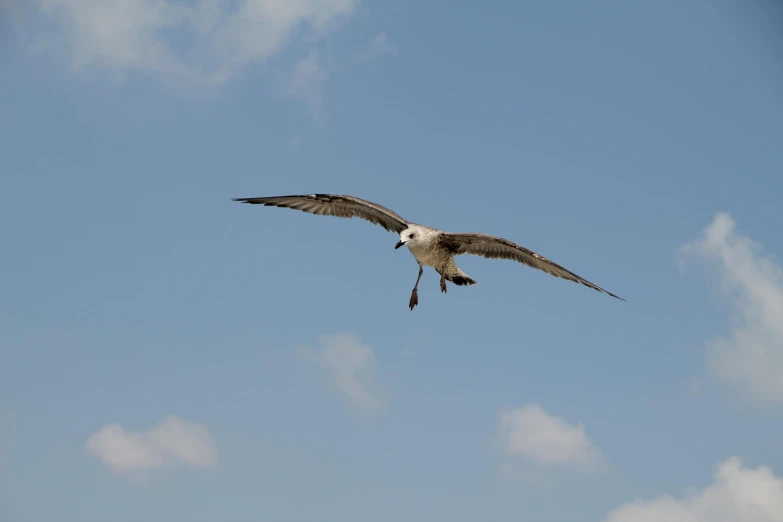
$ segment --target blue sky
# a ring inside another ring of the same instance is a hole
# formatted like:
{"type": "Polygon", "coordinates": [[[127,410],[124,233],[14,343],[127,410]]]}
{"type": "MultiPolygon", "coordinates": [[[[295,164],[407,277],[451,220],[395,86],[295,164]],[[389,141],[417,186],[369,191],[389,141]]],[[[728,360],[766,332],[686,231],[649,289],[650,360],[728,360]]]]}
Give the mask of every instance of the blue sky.
{"type": "Polygon", "coordinates": [[[676,521],[783,521],[783,249],[781,197],[783,193],[783,69],[774,6],[727,1],[473,3],[342,0],[135,1],[37,0],[6,4],[2,46],[0,220],[3,245],[0,268],[0,521],[33,522],[405,520],[676,521]],[[484,231],[524,245],[628,300],[627,304],[513,262],[461,256],[457,264],[480,283],[439,293],[437,273],[425,270],[417,309],[406,307],[418,268],[407,250],[392,250],[398,237],[366,222],[237,204],[230,198],[318,192],[350,194],[386,205],[409,220],[452,231],[484,231]]]}

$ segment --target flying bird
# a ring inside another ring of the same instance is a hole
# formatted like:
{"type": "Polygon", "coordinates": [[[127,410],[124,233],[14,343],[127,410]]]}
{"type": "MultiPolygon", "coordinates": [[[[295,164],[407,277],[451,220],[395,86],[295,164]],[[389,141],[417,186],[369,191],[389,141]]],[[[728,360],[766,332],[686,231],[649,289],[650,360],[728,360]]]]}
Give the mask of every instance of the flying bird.
{"type": "Polygon", "coordinates": [[[624,299],[605,290],[538,254],[503,238],[477,233],[452,233],[407,221],[393,211],[378,204],[348,195],[320,194],[270,197],[234,198],[237,202],[294,209],[314,214],[347,218],[358,217],[400,235],[394,249],[406,246],[419,265],[418,276],[410,297],[409,306],[411,312],[418,303],[418,287],[425,266],[433,267],[440,275],[440,288],[443,293],[447,292],[446,280],[458,286],[473,285],[477,282],[455,265],[454,256],[468,254],[489,258],[513,260],[560,278],[576,282],[620,300],[624,299]]]}

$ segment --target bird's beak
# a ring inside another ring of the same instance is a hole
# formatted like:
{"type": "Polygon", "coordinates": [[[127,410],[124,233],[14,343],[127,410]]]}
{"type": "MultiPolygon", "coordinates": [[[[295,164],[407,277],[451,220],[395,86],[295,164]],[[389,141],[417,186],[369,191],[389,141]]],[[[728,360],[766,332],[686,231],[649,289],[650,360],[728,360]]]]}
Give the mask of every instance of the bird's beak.
{"type": "Polygon", "coordinates": [[[395,246],[395,249],[397,249],[404,245],[405,244],[404,242],[400,240],[400,242],[399,240],[395,246]]]}

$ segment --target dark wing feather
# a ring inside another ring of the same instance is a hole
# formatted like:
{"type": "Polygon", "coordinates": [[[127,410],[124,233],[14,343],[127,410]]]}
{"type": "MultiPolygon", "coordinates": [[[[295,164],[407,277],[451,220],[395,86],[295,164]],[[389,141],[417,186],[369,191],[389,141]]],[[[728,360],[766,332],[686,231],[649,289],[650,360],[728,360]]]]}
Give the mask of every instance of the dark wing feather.
{"type": "Polygon", "coordinates": [[[249,204],[257,204],[294,209],[318,215],[327,215],[345,218],[359,217],[372,223],[381,226],[388,231],[399,233],[408,227],[408,222],[394,212],[382,206],[353,196],[326,194],[314,194],[310,195],[296,195],[272,197],[238,198],[233,200],[249,204]]]}
{"type": "Polygon", "coordinates": [[[536,269],[541,270],[553,276],[582,284],[597,291],[605,293],[615,298],[625,301],[626,300],[605,290],[538,254],[503,238],[483,234],[471,233],[444,233],[441,238],[445,246],[456,255],[467,254],[482,256],[486,258],[506,259],[516,261],[536,269]]]}

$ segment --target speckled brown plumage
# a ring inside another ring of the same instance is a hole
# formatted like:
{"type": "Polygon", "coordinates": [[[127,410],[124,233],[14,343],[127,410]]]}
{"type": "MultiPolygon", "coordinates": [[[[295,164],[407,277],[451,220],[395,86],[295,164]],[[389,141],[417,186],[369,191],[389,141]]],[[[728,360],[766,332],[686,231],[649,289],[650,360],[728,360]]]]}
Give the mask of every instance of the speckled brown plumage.
{"type": "Polygon", "coordinates": [[[454,257],[463,254],[477,255],[486,258],[504,259],[516,261],[559,278],[576,282],[620,300],[624,299],[588,281],[563,267],[532,251],[503,238],[477,233],[451,233],[410,222],[384,206],[352,196],[331,194],[311,194],[270,197],[234,198],[238,202],[288,208],[319,215],[327,215],[345,218],[358,217],[401,235],[395,248],[406,245],[419,264],[419,273],[409,303],[411,311],[418,303],[418,293],[417,288],[423,272],[423,266],[432,266],[441,276],[441,292],[446,292],[446,280],[458,286],[467,286],[476,284],[475,280],[463,272],[454,262],[454,257]]]}

